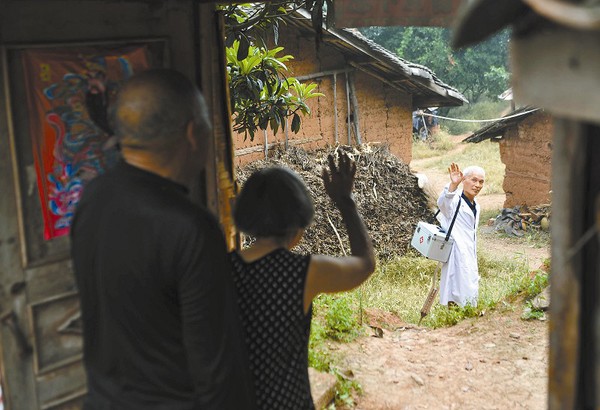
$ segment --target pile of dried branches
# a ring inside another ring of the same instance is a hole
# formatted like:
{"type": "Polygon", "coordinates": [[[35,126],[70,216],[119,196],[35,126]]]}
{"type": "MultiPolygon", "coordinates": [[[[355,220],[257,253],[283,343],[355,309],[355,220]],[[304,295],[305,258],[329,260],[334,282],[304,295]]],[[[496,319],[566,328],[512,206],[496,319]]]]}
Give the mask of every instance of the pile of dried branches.
{"type": "Polygon", "coordinates": [[[429,208],[430,199],[418,186],[417,178],[410,172],[409,167],[389,152],[386,146],[363,145],[359,147],[340,146],[334,149],[325,149],[308,152],[299,148],[277,149],[271,152],[268,159],[254,162],[238,169],[238,177],[241,184],[256,170],[272,165],[285,166],[300,174],[315,202],[315,220],[306,232],[303,239],[295,250],[304,253],[337,255],[350,254],[350,248],[345,229],[339,212],[325,193],[321,178],[322,167],[327,166],[327,155],[343,149],[357,162],[357,171],[353,195],[372,238],[377,254],[384,259],[405,253],[409,246],[413,231],[418,221],[433,221],[433,214],[429,208]]]}

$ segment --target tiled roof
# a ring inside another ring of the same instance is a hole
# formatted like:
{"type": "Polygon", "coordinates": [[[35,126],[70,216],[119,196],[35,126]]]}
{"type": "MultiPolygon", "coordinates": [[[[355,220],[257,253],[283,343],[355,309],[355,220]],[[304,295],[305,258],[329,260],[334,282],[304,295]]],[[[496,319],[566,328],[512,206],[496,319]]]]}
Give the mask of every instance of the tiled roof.
{"type": "MultiPolygon", "coordinates": [[[[348,62],[354,68],[387,82],[393,87],[413,95],[413,106],[423,108],[434,106],[459,106],[468,101],[459,91],[439,79],[432,70],[427,67],[403,59],[363,35],[357,29],[346,29],[324,28],[323,35],[323,43],[333,46],[345,55],[348,62]]],[[[301,9],[293,17],[289,19],[289,23],[304,31],[315,31],[312,27],[309,13],[301,9]]]]}

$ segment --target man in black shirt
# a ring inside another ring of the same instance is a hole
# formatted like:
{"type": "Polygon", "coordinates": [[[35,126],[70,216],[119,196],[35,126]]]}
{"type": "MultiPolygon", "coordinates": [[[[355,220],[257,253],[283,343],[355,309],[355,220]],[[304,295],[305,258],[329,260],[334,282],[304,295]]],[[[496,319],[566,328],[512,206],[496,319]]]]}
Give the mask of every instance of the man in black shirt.
{"type": "Polygon", "coordinates": [[[203,166],[206,142],[210,127],[206,106],[200,93],[186,77],[172,70],[151,70],[132,77],[123,87],[115,104],[115,130],[120,142],[124,160],[114,169],[90,182],[78,206],[71,231],[74,268],[80,293],[84,335],[84,361],[88,377],[88,392],[83,409],[139,410],[228,410],[253,409],[255,403],[240,326],[224,239],[216,219],[205,209],[192,203],[186,193],[203,166]]]}

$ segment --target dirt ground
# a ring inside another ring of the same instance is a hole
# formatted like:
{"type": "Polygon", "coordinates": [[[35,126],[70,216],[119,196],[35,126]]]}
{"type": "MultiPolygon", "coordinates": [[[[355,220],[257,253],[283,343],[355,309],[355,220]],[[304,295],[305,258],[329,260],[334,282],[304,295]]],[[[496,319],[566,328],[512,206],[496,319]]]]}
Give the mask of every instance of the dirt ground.
{"type": "MultiPolygon", "coordinates": [[[[399,409],[547,409],[548,321],[521,321],[522,305],[508,306],[448,328],[432,329],[399,323],[384,330],[382,337],[364,336],[352,343],[335,345],[344,358],[343,369],[362,386],[363,393],[355,398],[357,410],[399,409]]],[[[549,249],[531,248],[507,240],[484,228],[480,233],[480,238],[486,246],[502,252],[525,254],[532,270],[537,269],[549,254],[549,249]]],[[[411,162],[411,170],[425,173],[434,189],[439,192],[448,179],[447,174],[427,170],[427,160],[411,162]]],[[[483,195],[478,198],[484,209],[501,209],[504,201],[504,195],[483,195]]]]}

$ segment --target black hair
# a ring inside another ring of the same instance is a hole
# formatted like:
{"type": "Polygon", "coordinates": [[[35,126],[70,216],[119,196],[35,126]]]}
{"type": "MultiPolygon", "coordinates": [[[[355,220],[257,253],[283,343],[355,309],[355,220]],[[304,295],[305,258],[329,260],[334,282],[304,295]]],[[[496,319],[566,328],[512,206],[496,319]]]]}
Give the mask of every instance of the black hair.
{"type": "Polygon", "coordinates": [[[269,167],[254,172],[246,181],[236,201],[233,214],[235,223],[239,230],[254,237],[288,237],[296,233],[297,229],[302,229],[310,225],[314,216],[314,207],[312,199],[305,185],[300,177],[289,169],[281,167],[269,167]]]}
{"type": "Polygon", "coordinates": [[[147,143],[172,141],[174,137],[178,137],[184,135],[188,123],[193,120],[196,125],[203,129],[210,129],[210,122],[206,105],[203,96],[192,82],[186,76],[179,72],[171,69],[152,69],[137,74],[130,78],[124,85],[118,94],[114,109],[113,117],[115,132],[120,140],[126,140],[130,143],[147,143]],[[135,112],[135,116],[127,114],[131,112],[135,112]]]}

